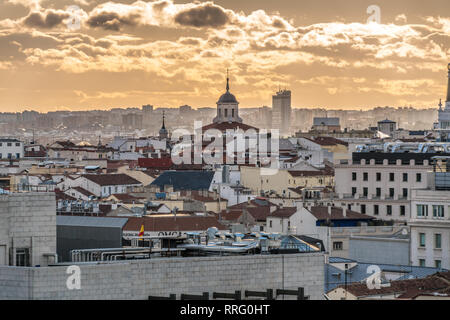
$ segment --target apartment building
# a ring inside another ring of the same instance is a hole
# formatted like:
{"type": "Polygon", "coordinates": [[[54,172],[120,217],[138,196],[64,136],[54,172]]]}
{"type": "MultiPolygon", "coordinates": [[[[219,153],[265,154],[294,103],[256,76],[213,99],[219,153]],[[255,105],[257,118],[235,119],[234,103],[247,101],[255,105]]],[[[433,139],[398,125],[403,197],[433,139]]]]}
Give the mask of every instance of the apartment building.
{"type": "Polygon", "coordinates": [[[432,174],[430,172],[430,185],[427,189],[419,190],[413,190],[411,197],[411,219],[410,223],[411,231],[411,264],[415,266],[423,266],[450,269],[450,172],[445,171],[447,166],[442,167],[435,164],[432,174]]]}
{"type": "Polygon", "coordinates": [[[427,173],[432,171],[431,159],[436,153],[406,153],[368,152],[354,152],[350,161],[342,160],[335,166],[336,195],[340,198],[336,200],[336,205],[346,207],[350,210],[354,210],[374,217],[378,219],[405,222],[410,219],[410,203],[412,189],[424,189],[428,187],[427,173]]]}
{"type": "Polygon", "coordinates": [[[18,159],[23,158],[24,154],[24,143],[16,139],[6,138],[1,138],[0,141],[0,159],[18,159]]]}

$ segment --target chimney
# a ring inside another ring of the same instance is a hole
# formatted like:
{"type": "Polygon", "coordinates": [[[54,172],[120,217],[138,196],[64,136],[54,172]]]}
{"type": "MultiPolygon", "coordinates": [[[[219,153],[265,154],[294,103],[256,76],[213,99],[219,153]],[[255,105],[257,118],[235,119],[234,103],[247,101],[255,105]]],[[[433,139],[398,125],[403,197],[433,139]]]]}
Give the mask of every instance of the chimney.
{"type": "Polygon", "coordinates": [[[343,217],[345,218],[347,215],[347,208],[344,207],[342,210],[343,217]]]}
{"type": "Polygon", "coordinates": [[[328,208],[328,213],[331,217],[332,211],[332,207],[330,206],[326,207],[328,208]]]}

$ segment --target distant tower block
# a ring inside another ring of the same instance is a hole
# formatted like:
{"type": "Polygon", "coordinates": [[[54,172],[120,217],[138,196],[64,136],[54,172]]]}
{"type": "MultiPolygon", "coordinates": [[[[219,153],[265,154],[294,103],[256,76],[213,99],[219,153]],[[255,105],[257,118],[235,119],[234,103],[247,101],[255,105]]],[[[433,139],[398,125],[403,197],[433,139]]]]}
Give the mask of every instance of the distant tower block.
{"type": "Polygon", "coordinates": [[[290,135],[291,107],[291,90],[279,90],[276,94],[272,96],[272,128],[280,130],[280,135],[290,135]]]}

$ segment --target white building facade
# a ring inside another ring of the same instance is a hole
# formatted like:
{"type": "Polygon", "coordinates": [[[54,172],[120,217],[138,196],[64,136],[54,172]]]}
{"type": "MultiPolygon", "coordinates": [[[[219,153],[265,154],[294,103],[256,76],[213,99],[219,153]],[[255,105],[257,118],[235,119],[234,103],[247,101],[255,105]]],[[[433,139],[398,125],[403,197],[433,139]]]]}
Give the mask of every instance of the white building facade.
{"type": "Polygon", "coordinates": [[[408,221],[410,217],[410,194],[413,189],[423,189],[427,187],[427,173],[433,169],[428,159],[422,160],[395,154],[383,153],[379,153],[375,159],[370,159],[375,153],[368,153],[363,157],[366,159],[355,159],[344,161],[335,165],[335,190],[338,197],[335,201],[336,205],[365,214],[375,217],[376,219],[400,221],[408,221]]]}
{"type": "Polygon", "coordinates": [[[19,159],[24,157],[24,146],[23,142],[16,139],[15,139],[4,138],[0,139],[0,159],[19,159]]]}
{"type": "Polygon", "coordinates": [[[411,244],[410,248],[411,264],[415,266],[434,267],[439,268],[450,269],[450,191],[438,190],[431,188],[429,189],[412,191],[411,208],[411,220],[409,224],[411,229],[411,244]]]}

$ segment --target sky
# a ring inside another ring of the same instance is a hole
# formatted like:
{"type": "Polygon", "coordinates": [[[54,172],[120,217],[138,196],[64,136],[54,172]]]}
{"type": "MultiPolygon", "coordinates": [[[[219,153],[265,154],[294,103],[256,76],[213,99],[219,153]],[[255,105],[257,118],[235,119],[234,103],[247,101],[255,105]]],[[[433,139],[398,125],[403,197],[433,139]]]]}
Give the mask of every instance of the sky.
{"type": "Polygon", "coordinates": [[[450,1],[446,0],[275,0],[228,0],[206,1],[166,0],[149,1],[119,0],[0,0],[0,112],[19,112],[31,109],[42,112],[65,110],[70,111],[134,107],[149,104],[159,107],[176,107],[187,104],[194,108],[213,107],[226,86],[226,69],[230,71],[230,90],[237,98],[241,107],[271,106],[273,94],[280,88],[292,90],[292,106],[297,108],[368,109],[379,106],[411,106],[419,108],[437,107],[440,98],[445,99],[447,86],[447,65],[450,61],[450,1]]]}

